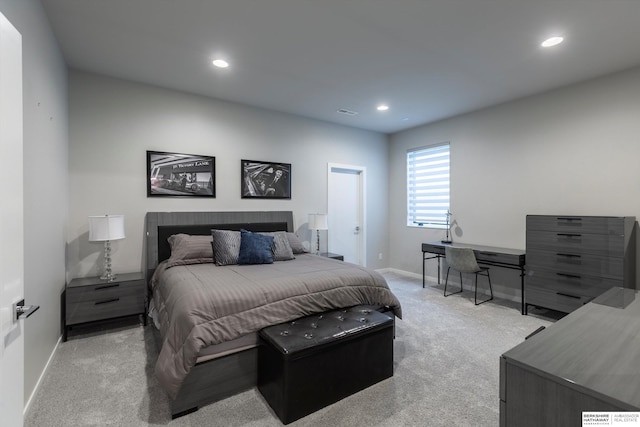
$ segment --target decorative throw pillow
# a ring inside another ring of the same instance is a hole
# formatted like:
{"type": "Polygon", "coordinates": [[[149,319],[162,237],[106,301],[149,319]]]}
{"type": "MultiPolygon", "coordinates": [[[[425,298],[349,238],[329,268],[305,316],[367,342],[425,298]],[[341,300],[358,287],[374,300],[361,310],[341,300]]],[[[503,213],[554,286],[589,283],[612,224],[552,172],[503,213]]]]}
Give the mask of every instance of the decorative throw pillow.
{"type": "Polygon", "coordinates": [[[168,267],[178,265],[182,265],[204,263],[209,263],[213,262],[213,253],[211,244],[213,236],[205,235],[176,234],[169,237],[168,240],[171,250],[171,255],[167,262],[168,267]]]}
{"type": "Polygon", "coordinates": [[[290,245],[285,231],[278,232],[267,232],[259,233],[268,236],[273,236],[274,240],[273,246],[272,248],[274,261],[283,261],[295,259],[293,251],[290,245]]]}
{"type": "Polygon", "coordinates": [[[237,264],[240,249],[241,237],[241,233],[238,231],[224,230],[212,230],[213,241],[212,245],[215,264],[220,266],[237,264]]]}
{"type": "Polygon", "coordinates": [[[240,250],[238,258],[238,264],[269,264],[273,263],[273,255],[272,248],[274,240],[274,237],[258,233],[253,233],[245,230],[241,230],[241,241],[240,250]]]}
{"type": "Polygon", "coordinates": [[[303,245],[296,234],[291,232],[287,232],[286,235],[293,252],[293,254],[302,254],[308,252],[303,245]]]}

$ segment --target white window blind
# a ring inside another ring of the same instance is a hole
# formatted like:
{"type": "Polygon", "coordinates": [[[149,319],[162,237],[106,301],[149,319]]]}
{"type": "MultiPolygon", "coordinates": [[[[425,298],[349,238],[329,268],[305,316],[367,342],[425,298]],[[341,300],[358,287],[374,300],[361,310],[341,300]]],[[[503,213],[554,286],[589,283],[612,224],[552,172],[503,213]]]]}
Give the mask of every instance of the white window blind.
{"type": "Polygon", "coordinates": [[[407,156],[407,226],[428,226],[437,228],[446,227],[447,213],[450,207],[450,156],[449,143],[445,143],[426,147],[408,150],[407,156]]]}

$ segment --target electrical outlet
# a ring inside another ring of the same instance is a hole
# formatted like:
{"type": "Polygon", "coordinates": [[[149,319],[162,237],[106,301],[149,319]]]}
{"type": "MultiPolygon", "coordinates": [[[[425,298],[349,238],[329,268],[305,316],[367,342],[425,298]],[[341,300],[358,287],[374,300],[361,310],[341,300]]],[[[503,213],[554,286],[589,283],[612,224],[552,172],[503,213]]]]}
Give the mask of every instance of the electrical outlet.
{"type": "Polygon", "coordinates": [[[378,254],[378,259],[381,260],[383,259],[383,254],[381,253],[378,254]]]}

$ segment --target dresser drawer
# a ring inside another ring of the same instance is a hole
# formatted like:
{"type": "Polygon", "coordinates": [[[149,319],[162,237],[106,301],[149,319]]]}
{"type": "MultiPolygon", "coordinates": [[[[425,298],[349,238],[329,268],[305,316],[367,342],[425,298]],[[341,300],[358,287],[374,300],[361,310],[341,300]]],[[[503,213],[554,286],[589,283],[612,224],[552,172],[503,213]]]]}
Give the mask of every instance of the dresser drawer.
{"type": "Polygon", "coordinates": [[[552,270],[562,273],[578,275],[585,275],[602,276],[622,280],[624,276],[624,262],[623,258],[617,257],[609,257],[598,255],[582,254],[569,252],[555,251],[554,252],[535,249],[531,249],[527,255],[527,268],[532,271],[541,269],[552,270]]]}
{"type": "Polygon", "coordinates": [[[589,234],[578,232],[561,232],[549,231],[527,230],[526,236],[527,242],[527,252],[537,249],[554,252],[558,252],[576,254],[588,254],[615,257],[623,257],[624,253],[624,236],[620,235],[589,234]]]}
{"type": "Polygon", "coordinates": [[[558,291],[532,286],[527,286],[525,290],[525,301],[527,305],[533,305],[548,308],[562,312],[569,313],[579,308],[590,301],[595,297],[589,296],[569,296],[558,291]]]}
{"type": "Polygon", "coordinates": [[[139,294],[144,295],[145,291],[145,285],[143,279],[138,281],[116,282],[111,283],[105,282],[88,286],[68,287],[66,291],[66,298],[67,304],[73,303],[94,301],[107,299],[117,297],[122,297],[139,294]]]}
{"type": "Polygon", "coordinates": [[[570,233],[601,234],[610,235],[624,235],[624,217],[602,217],[580,216],[545,216],[529,215],[527,218],[527,230],[539,230],[570,233]]]}
{"type": "Polygon", "coordinates": [[[85,301],[67,304],[66,325],[72,325],[87,322],[144,313],[145,309],[145,298],[143,293],[139,293],[134,295],[116,296],[90,301],[85,301]]]}
{"type": "Polygon", "coordinates": [[[578,295],[584,295],[594,297],[599,295],[608,289],[614,286],[623,286],[623,280],[611,279],[598,276],[575,275],[547,270],[528,270],[526,278],[525,289],[534,286],[538,288],[553,290],[575,296],[578,295]]]}

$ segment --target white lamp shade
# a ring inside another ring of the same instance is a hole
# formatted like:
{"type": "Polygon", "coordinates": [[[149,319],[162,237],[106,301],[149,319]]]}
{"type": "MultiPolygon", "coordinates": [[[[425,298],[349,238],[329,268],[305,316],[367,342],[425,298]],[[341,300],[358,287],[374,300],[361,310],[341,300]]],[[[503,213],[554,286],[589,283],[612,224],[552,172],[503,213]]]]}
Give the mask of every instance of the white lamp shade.
{"type": "Polygon", "coordinates": [[[99,241],[116,240],[125,238],[124,215],[104,215],[102,216],[89,216],[89,241],[99,241]]]}
{"type": "Polygon", "coordinates": [[[328,230],[328,215],[325,213],[316,213],[314,214],[309,214],[309,229],[316,230],[328,230]]]}

